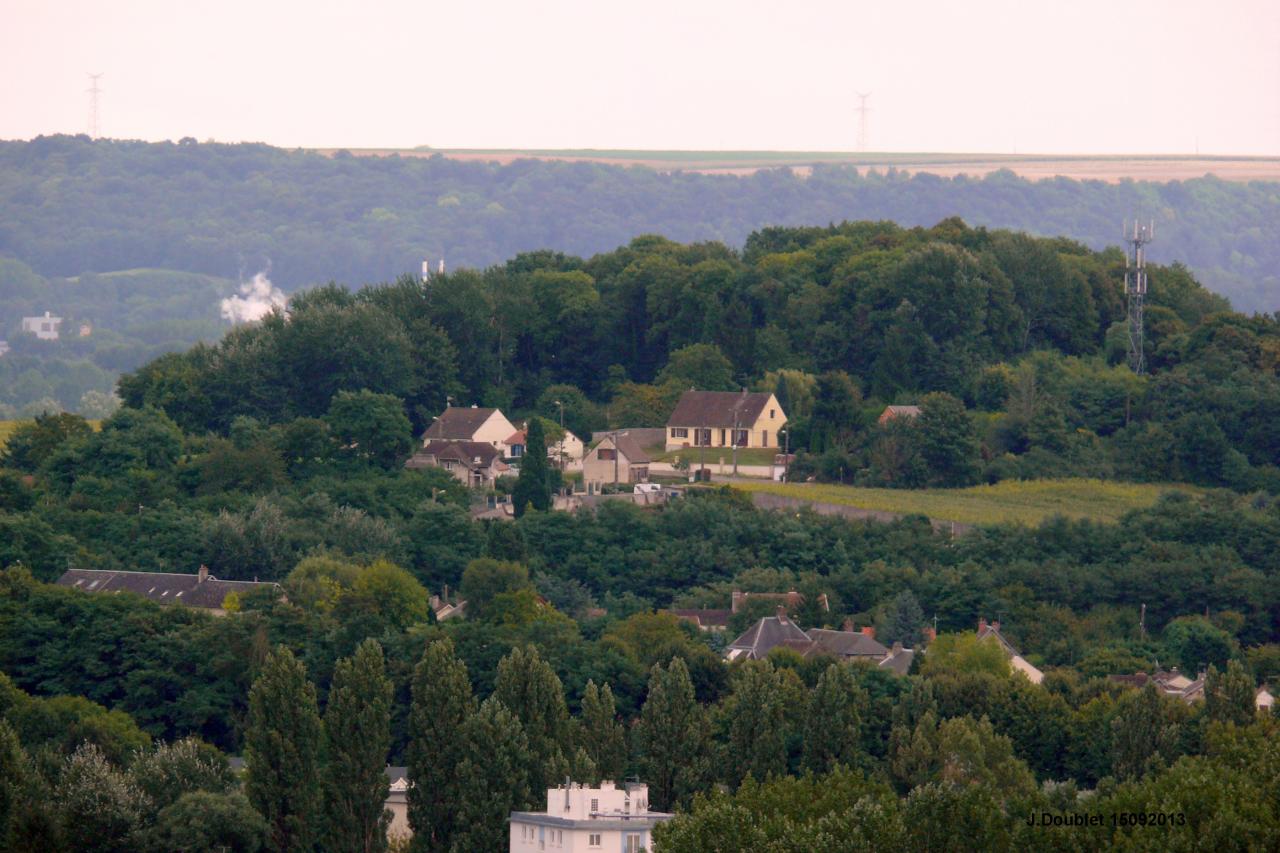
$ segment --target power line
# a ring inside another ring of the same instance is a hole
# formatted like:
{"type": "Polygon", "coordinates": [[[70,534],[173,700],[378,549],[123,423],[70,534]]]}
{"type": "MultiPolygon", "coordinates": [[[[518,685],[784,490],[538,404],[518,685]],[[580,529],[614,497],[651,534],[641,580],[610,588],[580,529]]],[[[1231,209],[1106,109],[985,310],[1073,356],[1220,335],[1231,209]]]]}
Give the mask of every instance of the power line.
{"type": "Polygon", "coordinates": [[[860,103],[857,109],[859,120],[857,143],[857,150],[861,152],[867,150],[868,130],[868,116],[871,110],[867,105],[867,101],[871,93],[856,93],[860,100],[860,103]]]}
{"type": "Polygon", "coordinates": [[[103,89],[98,85],[103,73],[88,73],[92,85],[86,90],[90,95],[89,125],[88,130],[90,138],[99,138],[99,102],[103,89]]]}

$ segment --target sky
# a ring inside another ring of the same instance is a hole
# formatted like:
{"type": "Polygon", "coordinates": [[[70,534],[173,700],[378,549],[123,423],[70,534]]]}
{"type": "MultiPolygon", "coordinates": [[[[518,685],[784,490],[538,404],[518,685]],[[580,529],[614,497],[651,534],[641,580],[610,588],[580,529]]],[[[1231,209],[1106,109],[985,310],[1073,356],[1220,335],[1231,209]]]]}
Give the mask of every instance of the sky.
{"type": "Polygon", "coordinates": [[[880,0],[772,0],[461,2],[385,0],[0,0],[0,139],[26,139],[42,134],[88,132],[90,73],[101,73],[99,135],[116,138],[256,141],[289,147],[582,148],[853,151],[859,142],[858,92],[868,92],[867,150],[1020,153],[1280,154],[1280,3],[1275,0],[880,0]]]}

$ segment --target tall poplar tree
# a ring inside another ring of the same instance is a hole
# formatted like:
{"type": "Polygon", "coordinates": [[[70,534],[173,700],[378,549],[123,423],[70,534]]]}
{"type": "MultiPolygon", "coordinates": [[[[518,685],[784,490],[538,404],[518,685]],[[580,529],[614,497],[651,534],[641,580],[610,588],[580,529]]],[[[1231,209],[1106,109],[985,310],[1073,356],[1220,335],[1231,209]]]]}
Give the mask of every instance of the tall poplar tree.
{"type": "Polygon", "coordinates": [[[490,696],[467,720],[460,732],[462,759],[454,769],[458,794],[455,831],[449,849],[455,853],[506,850],[508,845],[507,822],[512,811],[524,807],[530,798],[528,771],[530,756],[527,739],[518,718],[495,697],[490,696]]]}
{"type": "Polygon", "coordinates": [[[623,777],[628,757],[625,730],[617,717],[615,701],[609,683],[597,688],[593,680],[588,680],[582,701],[578,738],[580,744],[596,767],[597,779],[591,781],[607,780],[618,781],[623,777]]]}
{"type": "Polygon", "coordinates": [[[1205,698],[1205,712],[1209,719],[1243,726],[1253,722],[1257,716],[1255,701],[1256,690],[1253,678],[1247,673],[1239,661],[1231,660],[1224,671],[1219,671],[1214,665],[1209,666],[1204,686],[1205,698]]]}
{"type": "Polygon", "coordinates": [[[634,729],[636,753],[642,776],[649,785],[650,803],[655,810],[668,811],[680,803],[685,803],[702,787],[707,775],[708,730],[704,712],[697,703],[688,670],[682,658],[673,658],[668,668],[656,663],[651,671],[647,696],[634,729]]]}
{"type": "Polygon", "coordinates": [[[318,782],[322,745],[323,729],[317,706],[315,687],[308,681],[304,665],[284,646],[279,646],[268,657],[249,694],[249,720],[245,734],[246,796],[268,822],[270,849],[282,853],[299,853],[314,849],[321,814],[321,788],[318,782]]]}
{"type": "Polygon", "coordinates": [[[459,824],[460,794],[456,769],[465,752],[462,740],[463,726],[476,709],[466,665],[456,656],[452,641],[446,638],[430,644],[413,672],[412,699],[408,723],[409,737],[407,756],[409,778],[413,783],[408,792],[408,820],[414,833],[412,849],[418,853],[441,853],[450,849],[459,824]]]}
{"type": "Polygon", "coordinates": [[[787,767],[786,741],[787,733],[784,685],[770,661],[750,661],[738,672],[733,693],[726,704],[728,735],[725,765],[730,783],[736,787],[749,776],[763,782],[771,776],[785,774],[787,767]]]}
{"type": "Polygon", "coordinates": [[[835,662],[822,673],[811,695],[804,725],[803,764],[806,769],[816,774],[826,774],[839,765],[853,768],[859,766],[862,757],[861,738],[862,711],[869,703],[868,694],[859,686],[850,666],[835,662]]]}
{"type": "Polygon", "coordinates": [[[499,662],[493,695],[520,721],[527,739],[529,759],[529,784],[533,796],[540,797],[546,788],[558,785],[569,768],[568,757],[571,753],[568,747],[569,719],[561,682],[548,663],[541,659],[536,649],[531,646],[525,649],[515,648],[499,662]]]}
{"type": "Polygon", "coordinates": [[[352,657],[340,660],[335,669],[324,720],[329,752],[324,776],[326,827],[324,849],[333,853],[380,853],[387,848],[386,830],[392,814],[385,807],[389,786],[385,770],[391,740],[390,725],[393,685],[386,675],[382,647],[371,638],[361,643],[352,657]]]}
{"type": "Polygon", "coordinates": [[[512,495],[514,513],[517,518],[522,516],[527,508],[543,511],[550,510],[552,501],[546,442],[544,429],[539,419],[535,417],[530,419],[527,429],[525,452],[520,461],[520,473],[512,495]]]}

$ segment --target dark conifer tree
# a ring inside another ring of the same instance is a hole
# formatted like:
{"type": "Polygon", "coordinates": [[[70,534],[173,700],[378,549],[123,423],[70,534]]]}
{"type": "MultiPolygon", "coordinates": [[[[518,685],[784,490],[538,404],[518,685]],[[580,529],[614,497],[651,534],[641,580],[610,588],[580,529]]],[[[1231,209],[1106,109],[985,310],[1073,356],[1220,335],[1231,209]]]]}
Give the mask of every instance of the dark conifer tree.
{"type": "Polygon", "coordinates": [[[329,751],[325,774],[325,800],[326,828],[324,849],[336,853],[380,853],[386,849],[386,830],[391,816],[385,807],[389,784],[385,769],[391,740],[390,723],[393,687],[385,672],[382,648],[374,639],[366,639],[357,649],[353,657],[340,660],[336,665],[324,719],[329,751]]]}

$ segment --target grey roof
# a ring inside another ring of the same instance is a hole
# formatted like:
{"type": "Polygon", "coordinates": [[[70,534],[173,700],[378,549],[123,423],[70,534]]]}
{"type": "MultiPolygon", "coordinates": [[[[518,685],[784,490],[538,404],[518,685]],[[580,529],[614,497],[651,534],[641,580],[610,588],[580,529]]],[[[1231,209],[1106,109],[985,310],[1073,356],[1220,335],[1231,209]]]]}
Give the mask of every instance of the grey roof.
{"type": "Polygon", "coordinates": [[[810,639],[822,650],[841,657],[874,657],[883,658],[890,650],[872,637],[859,632],[813,628],[807,632],[810,639]]]}
{"type": "Polygon", "coordinates": [[[886,415],[893,417],[915,417],[921,415],[921,408],[917,405],[888,405],[881,416],[882,418],[886,415]]]}
{"type": "Polygon", "coordinates": [[[801,641],[807,645],[813,644],[808,635],[786,616],[762,617],[727,647],[731,653],[736,651],[740,654],[730,654],[731,659],[761,659],[768,655],[769,651],[789,640],[801,641]]]}
{"type": "Polygon", "coordinates": [[[440,439],[448,441],[470,441],[477,431],[497,409],[493,408],[459,407],[448,407],[423,433],[422,440],[440,439]]]}
{"type": "Polygon", "coordinates": [[[908,672],[912,663],[915,653],[913,649],[894,647],[878,666],[888,669],[901,676],[905,676],[908,672]]]}
{"type": "Polygon", "coordinates": [[[999,622],[995,623],[987,623],[980,626],[977,632],[977,639],[982,640],[990,637],[994,637],[1008,655],[1019,655],[1018,651],[1004,636],[999,629],[999,622]]]}
{"type": "Polygon", "coordinates": [[[162,604],[184,604],[189,606],[214,609],[222,609],[225,597],[231,593],[242,593],[265,587],[278,588],[278,584],[266,582],[238,581],[223,581],[209,574],[203,582],[198,575],[150,572],[83,570],[72,569],[64,573],[56,583],[94,593],[113,592],[131,592],[162,604]]]}
{"type": "MultiPolygon", "coordinates": [[[[608,433],[604,440],[610,441],[622,455],[629,464],[648,464],[651,460],[633,437],[625,433],[608,433]]],[[[598,451],[600,446],[599,444],[591,451],[597,454],[596,458],[598,459],[598,451]]]]}
{"type": "Polygon", "coordinates": [[[687,608],[689,609],[669,609],[667,612],[679,618],[694,622],[700,626],[710,628],[726,628],[732,611],[728,609],[687,608]]]}
{"type": "Polygon", "coordinates": [[[731,427],[745,428],[754,424],[767,405],[771,395],[763,392],[754,393],[699,391],[690,390],[683,394],[667,422],[668,427],[731,427]]]}
{"type": "Polygon", "coordinates": [[[501,459],[503,452],[486,442],[432,440],[419,453],[440,458],[451,458],[466,462],[470,465],[478,464],[485,467],[490,464],[496,459],[501,459]]]}

